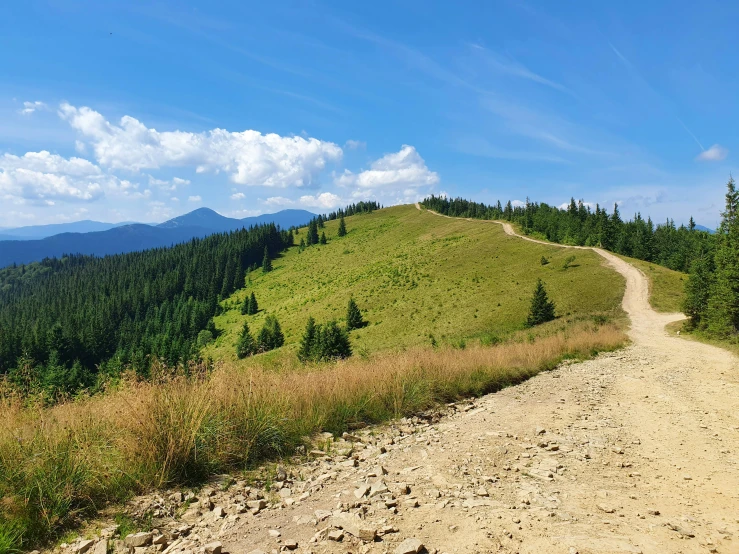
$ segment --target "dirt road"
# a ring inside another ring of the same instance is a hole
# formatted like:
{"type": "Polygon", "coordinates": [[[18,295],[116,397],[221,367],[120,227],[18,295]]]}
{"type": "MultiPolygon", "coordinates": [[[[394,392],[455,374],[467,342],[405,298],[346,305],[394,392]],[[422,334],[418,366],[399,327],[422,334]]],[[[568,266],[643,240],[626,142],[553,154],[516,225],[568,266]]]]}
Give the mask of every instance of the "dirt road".
{"type": "MultiPolygon", "coordinates": [[[[464,406],[457,406],[439,420],[402,421],[337,442],[332,454],[287,472],[293,474],[272,488],[281,500],[262,512],[216,518],[191,507],[189,516],[201,541],[219,539],[227,552],[276,551],[295,547],[297,552],[415,552],[418,544],[401,547],[402,541],[415,538],[430,552],[608,553],[612,552],[675,553],[739,552],[739,379],[737,359],[724,350],[666,335],[663,325],[682,316],[658,314],[648,305],[648,281],[637,269],[607,252],[596,250],[627,282],[623,305],[631,320],[632,346],[585,363],[568,365],[464,406]],[[353,443],[352,457],[341,451],[353,443]]],[[[239,491],[247,496],[255,494],[241,483],[227,492],[214,494],[213,503],[224,505],[226,514],[235,514],[239,491]]],[[[504,224],[505,233],[514,234],[510,225],[504,224]]]]}

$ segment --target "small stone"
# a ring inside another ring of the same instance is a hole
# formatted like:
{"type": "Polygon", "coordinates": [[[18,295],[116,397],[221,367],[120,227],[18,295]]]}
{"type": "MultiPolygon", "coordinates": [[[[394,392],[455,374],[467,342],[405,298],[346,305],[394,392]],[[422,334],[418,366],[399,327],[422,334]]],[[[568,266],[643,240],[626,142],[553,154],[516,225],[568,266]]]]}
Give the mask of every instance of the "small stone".
{"type": "Polygon", "coordinates": [[[82,540],[73,547],[73,552],[80,554],[84,554],[93,546],[94,542],[93,540],[82,540]]]}
{"type": "Polygon", "coordinates": [[[673,522],[669,522],[667,525],[669,528],[684,536],[691,537],[696,536],[691,528],[678,523],[673,522]]]}
{"type": "Polygon", "coordinates": [[[204,546],[204,550],[206,554],[221,554],[222,548],[222,543],[218,541],[213,542],[209,543],[204,546]]]}
{"type": "Polygon", "coordinates": [[[288,539],[284,541],[283,545],[286,549],[290,550],[294,550],[298,548],[298,542],[294,540],[290,539],[288,539]]]}
{"type": "Polygon", "coordinates": [[[315,517],[319,522],[331,517],[332,513],[331,511],[325,510],[321,510],[319,509],[314,512],[315,517]]]}
{"type": "Polygon", "coordinates": [[[327,535],[328,540],[338,542],[342,541],[344,537],[344,533],[343,530],[335,529],[336,530],[329,531],[327,535]]]}
{"type": "Polygon", "coordinates": [[[683,475],[683,479],[686,480],[692,480],[692,477],[689,475],[683,475]]]}
{"type": "Polygon", "coordinates": [[[224,509],[222,507],[218,506],[213,509],[213,516],[217,519],[219,519],[225,517],[226,513],[224,509]]]}
{"type": "Polygon", "coordinates": [[[102,539],[96,543],[92,551],[92,554],[107,554],[108,548],[107,539],[102,539]]]}
{"type": "Polygon", "coordinates": [[[140,533],[130,534],[124,538],[124,543],[127,547],[132,548],[147,546],[151,543],[153,536],[152,532],[138,532],[140,533]]]}
{"type": "Polygon", "coordinates": [[[161,534],[156,536],[155,536],[152,541],[153,546],[154,545],[165,545],[167,542],[166,536],[161,534]]]}
{"type": "Polygon", "coordinates": [[[541,435],[546,433],[546,429],[542,427],[536,427],[535,432],[536,435],[541,435]]]}
{"type": "Polygon", "coordinates": [[[373,497],[390,491],[389,490],[385,483],[381,481],[379,481],[371,485],[369,497],[373,497]]]}
{"type": "Polygon", "coordinates": [[[602,511],[606,513],[613,513],[615,512],[615,508],[611,506],[605,504],[599,503],[601,504],[597,504],[597,508],[602,511]]]}
{"type": "Polygon", "coordinates": [[[284,499],[284,498],[288,498],[292,496],[292,492],[290,488],[281,488],[279,492],[279,496],[284,499]]]}
{"type": "Polygon", "coordinates": [[[354,491],[354,496],[358,499],[360,499],[366,495],[370,491],[371,487],[368,485],[361,485],[359,488],[354,491]]]}
{"type": "Polygon", "coordinates": [[[277,530],[273,529],[272,529],[268,531],[269,536],[273,538],[277,538],[281,536],[281,532],[277,530]]]}
{"type": "Polygon", "coordinates": [[[418,539],[414,538],[410,538],[403,541],[395,550],[395,554],[419,554],[423,550],[424,546],[422,542],[418,539]]]}
{"type": "Polygon", "coordinates": [[[489,495],[488,491],[483,487],[479,487],[476,492],[476,495],[479,496],[484,497],[488,497],[489,495]]]}
{"type": "Polygon", "coordinates": [[[658,516],[660,515],[660,511],[656,509],[649,509],[648,508],[647,513],[654,516],[658,516]]]}

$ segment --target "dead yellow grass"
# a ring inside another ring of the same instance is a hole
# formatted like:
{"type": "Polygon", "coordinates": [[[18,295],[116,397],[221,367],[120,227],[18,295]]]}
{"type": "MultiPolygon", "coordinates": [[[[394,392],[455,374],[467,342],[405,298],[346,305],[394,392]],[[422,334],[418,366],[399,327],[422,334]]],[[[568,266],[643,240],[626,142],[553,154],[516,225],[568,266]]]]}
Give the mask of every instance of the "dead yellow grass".
{"type": "Polygon", "coordinates": [[[521,381],[568,358],[586,358],[599,351],[616,349],[626,341],[623,333],[617,326],[579,322],[532,341],[522,335],[520,341],[491,347],[473,346],[462,350],[422,348],[282,372],[225,365],[199,378],[172,377],[152,383],[126,383],[109,393],[48,408],[23,405],[20,400],[7,394],[0,409],[0,497],[11,500],[0,507],[0,545],[4,527],[12,523],[24,526],[26,539],[44,539],[68,522],[70,513],[94,509],[103,500],[120,499],[124,494],[177,483],[197,481],[214,472],[237,470],[266,458],[293,453],[305,437],[324,430],[340,433],[352,422],[377,422],[423,410],[437,403],[484,394],[521,381]]]}

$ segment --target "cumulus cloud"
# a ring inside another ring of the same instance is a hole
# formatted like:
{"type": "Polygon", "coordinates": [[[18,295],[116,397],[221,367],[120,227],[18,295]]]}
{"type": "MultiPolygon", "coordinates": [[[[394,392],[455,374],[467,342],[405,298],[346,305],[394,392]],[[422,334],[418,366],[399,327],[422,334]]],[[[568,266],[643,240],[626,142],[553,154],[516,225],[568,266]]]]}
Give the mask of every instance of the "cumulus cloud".
{"type": "Polygon", "coordinates": [[[696,158],[696,160],[701,161],[722,161],[727,157],[728,153],[727,149],[715,143],[714,145],[700,153],[696,158]]]}
{"type": "Polygon", "coordinates": [[[50,204],[56,200],[79,201],[89,201],[98,198],[104,194],[104,187],[117,188],[119,184],[117,179],[103,173],[99,167],[84,159],[73,157],[68,159],[45,151],[29,152],[20,157],[7,153],[0,157],[0,193],[8,197],[14,197],[35,202],[50,204]]]}
{"type": "Polygon", "coordinates": [[[230,196],[230,199],[235,200],[235,201],[244,199],[247,196],[243,193],[239,192],[237,193],[235,193],[230,196]]]}
{"type": "Polygon", "coordinates": [[[24,107],[17,112],[23,115],[29,115],[39,110],[47,110],[48,106],[43,102],[39,101],[29,102],[31,101],[26,101],[22,103],[24,107]]]}
{"type": "Polygon", "coordinates": [[[347,140],[345,144],[345,148],[353,150],[362,149],[366,148],[366,142],[355,140],[349,139],[351,140],[347,140]]]}
{"type": "Polygon", "coordinates": [[[170,181],[156,178],[149,174],[149,185],[168,191],[175,191],[179,185],[180,186],[189,185],[191,181],[175,177],[170,181]]]}
{"type": "Polygon", "coordinates": [[[315,195],[305,195],[300,197],[299,202],[302,206],[329,209],[338,207],[344,204],[344,201],[338,195],[328,192],[315,195]]]}
{"type": "Polygon", "coordinates": [[[283,197],[279,196],[267,198],[264,202],[265,205],[273,207],[288,206],[294,205],[294,201],[288,198],[283,197]]]}
{"type": "Polygon", "coordinates": [[[439,177],[437,173],[429,170],[424,161],[413,146],[403,145],[399,152],[386,155],[372,163],[370,169],[357,173],[346,170],[334,180],[336,184],[343,187],[354,187],[363,191],[376,190],[390,190],[394,191],[430,187],[439,183],[439,177]]]}
{"type": "Polygon", "coordinates": [[[99,164],[110,168],[136,171],[166,167],[194,166],[197,173],[225,171],[236,184],[281,188],[307,186],[314,183],[327,164],[341,160],[343,152],[338,145],[313,138],[285,137],[275,134],[263,134],[257,131],[230,132],[221,128],[199,133],[176,131],[158,131],[129,116],[124,116],[118,124],[110,123],[99,113],[87,107],[78,108],[64,102],[60,107],[59,114],[90,143],[99,164]]]}
{"type": "Polygon", "coordinates": [[[196,196],[189,196],[188,199],[189,202],[198,203],[202,201],[202,197],[198,195],[194,195],[196,196]]]}

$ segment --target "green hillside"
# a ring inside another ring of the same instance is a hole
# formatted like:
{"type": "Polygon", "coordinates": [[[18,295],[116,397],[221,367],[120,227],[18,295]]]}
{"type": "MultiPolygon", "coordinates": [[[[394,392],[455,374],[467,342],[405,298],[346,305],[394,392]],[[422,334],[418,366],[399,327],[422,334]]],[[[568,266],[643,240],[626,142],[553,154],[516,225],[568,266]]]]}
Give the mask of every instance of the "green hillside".
{"type": "MultiPolygon", "coordinates": [[[[463,339],[502,337],[522,328],[536,279],[542,278],[557,306],[557,315],[619,314],[624,282],[619,275],[603,266],[601,258],[595,253],[538,245],[505,235],[500,225],[485,221],[468,221],[443,218],[407,205],[346,218],[348,236],[337,237],[338,221],[326,222],[327,245],[315,245],[301,252],[295,246],[274,261],[274,271],[264,274],[259,270],[247,275],[247,286],[222,303],[228,309],[214,320],[222,335],[202,353],[215,359],[235,360],[235,340],[245,318],[256,333],[269,313],[277,316],[285,334],[285,346],[267,357],[293,356],[309,315],[319,322],[344,318],[347,301],[353,295],[370,325],[351,334],[355,353],[361,354],[431,343],[431,335],[439,343],[457,343],[463,339]],[[252,291],[256,294],[261,312],[254,316],[241,316],[240,303],[252,291]],[[565,269],[565,261],[574,254],[577,258],[565,269]],[[543,256],[551,261],[546,265],[540,264],[543,256]]],[[[304,228],[296,236],[296,243],[307,234],[304,228]]]]}

